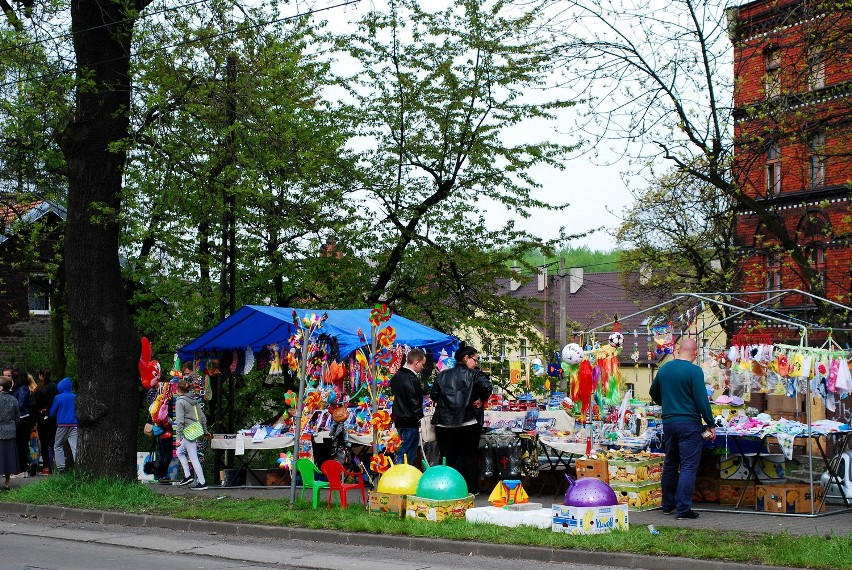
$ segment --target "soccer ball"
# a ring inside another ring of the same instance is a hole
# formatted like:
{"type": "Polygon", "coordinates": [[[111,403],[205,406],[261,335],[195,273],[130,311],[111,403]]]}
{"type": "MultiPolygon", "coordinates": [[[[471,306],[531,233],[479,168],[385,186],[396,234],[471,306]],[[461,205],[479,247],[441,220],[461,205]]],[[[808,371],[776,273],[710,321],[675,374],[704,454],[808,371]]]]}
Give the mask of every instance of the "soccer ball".
{"type": "Polygon", "coordinates": [[[570,364],[577,364],[581,362],[583,357],[583,350],[578,344],[574,343],[570,343],[565,346],[562,351],[562,357],[564,361],[570,364]]]}
{"type": "Polygon", "coordinates": [[[622,346],[624,341],[624,335],[620,332],[613,332],[608,339],[610,345],[615,348],[618,348],[622,346]]]}

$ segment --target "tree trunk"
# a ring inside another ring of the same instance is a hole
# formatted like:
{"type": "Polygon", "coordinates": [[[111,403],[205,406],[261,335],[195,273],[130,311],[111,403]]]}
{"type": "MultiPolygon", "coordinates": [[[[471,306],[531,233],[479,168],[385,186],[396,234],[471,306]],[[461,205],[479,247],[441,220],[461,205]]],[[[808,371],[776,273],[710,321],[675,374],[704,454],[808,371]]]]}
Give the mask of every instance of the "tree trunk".
{"type": "Polygon", "coordinates": [[[66,311],[64,259],[57,255],[59,264],[54,282],[49,294],[51,311],[50,318],[50,341],[51,369],[54,379],[58,380],[65,377],[67,365],[65,335],[65,321],[66,311]]]}
{"type": "Polygon", "coordinates": [[[122,280],[118,254],[122,175],[126,157],[122,142],[128,137],[130,98],[129,58],[133,25],[132,5],[114,0],[72,0],[70,10],[78,79],[82,81],[76,92],[76,113],[62,141],[68,167],[69,189],[65,252],[68,311],[73,333],[78,372],[77,385],[77,414],[80,430],[77,464],[81,470],[96,476],[116,475],[130,479],[135,478],[135,462],[138,409],[138,376],[139,340],[130,317],[122,280]]]}

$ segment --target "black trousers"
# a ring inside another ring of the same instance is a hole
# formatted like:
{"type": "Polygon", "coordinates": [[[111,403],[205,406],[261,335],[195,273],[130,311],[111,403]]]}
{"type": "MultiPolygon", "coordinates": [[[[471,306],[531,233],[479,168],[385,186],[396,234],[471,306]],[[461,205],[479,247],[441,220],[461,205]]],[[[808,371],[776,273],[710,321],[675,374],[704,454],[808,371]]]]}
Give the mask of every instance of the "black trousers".
{"type": "Polygon", "coordinates": [[[57,427],[55,418],[47,417],[40,413],[40,418],[37,422],[38,428],[42,464],[43,468],[52,470],[53,462],[53,458],[56,430],[57,427]]]}
{"type": "Polygon", "coordinates": [[[436,426],[435,430],[436,438],[442,459],[446,459],[446,465],[457,469],[464,477],[470,493],[479,493],[479,455],[478,451],[481,429],[479,423],[467,426],[448,428],[436,426]]]}
{"type": "Polygon", "coordinates": [[[16,440],[18,453],[19,467],[21,472],[28,470],[32,462],[30,456],[30,450],[29,445],[35,421],[36,420],[32,413],[28,417],[21,418],[16,432],[16,440]]]}

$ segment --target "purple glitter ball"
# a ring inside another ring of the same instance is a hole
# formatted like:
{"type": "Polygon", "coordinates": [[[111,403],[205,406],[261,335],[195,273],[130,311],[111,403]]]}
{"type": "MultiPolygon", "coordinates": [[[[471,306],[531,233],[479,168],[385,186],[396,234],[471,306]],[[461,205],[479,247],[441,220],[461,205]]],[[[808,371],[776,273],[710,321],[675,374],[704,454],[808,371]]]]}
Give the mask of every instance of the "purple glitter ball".
{"type": "Polygon", "coordinates": [[[609,485],[597,479],[591,478],[587,478],[581,479],[575,482],[570,476],[566,475],[568,483],[568,488],[565,495],[564,505],[568,506],[585,507],[596,507],[617,505],[618,501],[615,493],[609,485]]]}

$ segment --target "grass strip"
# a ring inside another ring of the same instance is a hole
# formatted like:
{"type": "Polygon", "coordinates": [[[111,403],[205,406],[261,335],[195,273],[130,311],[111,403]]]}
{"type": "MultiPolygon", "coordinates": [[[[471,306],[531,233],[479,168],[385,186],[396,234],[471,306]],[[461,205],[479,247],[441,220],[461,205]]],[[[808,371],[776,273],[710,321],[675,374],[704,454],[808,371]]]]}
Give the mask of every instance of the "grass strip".
{"type": "Polygon", "coordinates": [[[308,502],[298,501],[294,506],[280,499],[248,499],[218,498],[198,495],[186,496],[162,495],[153,492],[148,485],[111,478],[96,479],[77,474],[69,473],[52,477],[0,494],[0,500],[142,514],[153,514],[183,518],[334,530],[377,534],[416,536],[447,540],[469,540],[494,543],[607,552],[616,552],[722,560],[805,568],[852,570],[852,536],[797,536],[784,533],[753,533],[717,530],[659,527],[660,535],[652,535],[643,527],[632,527],[629,531],[587,536],[572,536],[529,527],[509,528],[486,524],[472,524],[462,520],[449,520],[438,523],[407,519],[399,520],[383,515],[370,515],[360,505],[342,509],[338,508],[313,510],[308,502]]]}

